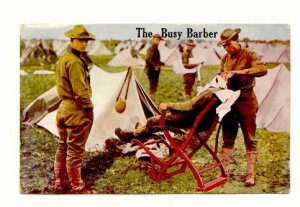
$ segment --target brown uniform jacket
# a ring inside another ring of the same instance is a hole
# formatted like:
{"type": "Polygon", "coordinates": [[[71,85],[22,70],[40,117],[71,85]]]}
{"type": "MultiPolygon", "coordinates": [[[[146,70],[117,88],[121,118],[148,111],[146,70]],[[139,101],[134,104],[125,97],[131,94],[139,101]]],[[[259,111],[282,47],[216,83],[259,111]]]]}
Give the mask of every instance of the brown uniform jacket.
{"type": "Polygon", "coordinates": [[[91,61],[86,54],[87,53],[82,53],[70,48],[69,48],[67,52],[60,58],[56,66],[56,85],[59,96],[63,99],[70,99],[75,100],[77,104],[83,108],[94,108],[91,100],[92,95],[92,91],[90,85],[90,81],[88,65],[91,64],[91,61]]]}
{"type": "MultiPolygon", "coordinates": [[[[193,56],[191,52],[184,51],[182,55],[182,61],[183,65],[188,65],[189,63],[189,59],[192,58],[193,58],[193,56]]],[[[189,67],[187,67],[185,68],[189,69],[189,67]]]]}
{"type": "Polygon", "coordinates": [[[147,73],[149,71],[157,70],[163,64],[160,60],[160,54],[158,49],[158,45],[153,44],[148,48],[147,53],[146,59],[145,72],[147,73]]]}
{"type": "Polygon", "coordinates": [[[248,69],[248,70],[247,74],[243,75],[239,75],[241,84],[241,85],[240,89],[244,89],[253,88],[255,85],[255,77],[258,77],[263,76],[267,74],[267,68],[264,63],[262,63],[258,55],[254,52],[241,48],[239,52],[237,54],[231,55],[228,53],[222,58],[220,68],[220,73],[226,71],[234,71],[248,69]]]}

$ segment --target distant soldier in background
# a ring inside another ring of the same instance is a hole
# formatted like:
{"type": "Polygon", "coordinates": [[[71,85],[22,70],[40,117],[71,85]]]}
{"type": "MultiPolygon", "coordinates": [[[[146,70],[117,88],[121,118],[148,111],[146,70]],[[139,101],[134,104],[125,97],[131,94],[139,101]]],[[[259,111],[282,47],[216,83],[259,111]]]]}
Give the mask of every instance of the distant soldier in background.
{"type": "MultiPolygon", "coordinates": [[[[192,73],[187,73],[183,75],[184,87],[184,99],[186,100],[190,100],[192,97],[193,86],[195,82],[196,76],[196,72],[192,73]]],[[[182,61],[183,65],[186,69],[190,69],[194,68],[198,66],[198,64],[189,64],[189,59],[192,58],[193,58],[192,51],[195,46],[195,45],[192,39],[188,39],[186,43],[186,48],[182,55],[182,61]]]]}
{"type": "Polygon", "coordinates": [[[232,110],[224,117],[222,122],[223,126],[223,143],[221,155],[222,162],[227,170],[233,153],[234,145],[236,139],[239,126],[241,127],[243,134],[246,147],[247,169],[246,173],[245,186],[255,186],[255,177],[254,168],[257,157],[257,142],[255,137],[256,133],[256,113],[258,109],[258,103],[253,88],[255,85],[255,77],[263,76],[267,74],[267,67],[260,60],[259,56],[254,52],[242,48],[238,41],[238,35],[241,30],[237,28],[238,29],[225,29],[221,34],[218,44],[219,48],[223,46],[227,52],[222,59],[219,72],[225,79],[234,78],[239,80],[240,84],[237,89],[242,92],[236,102],[231,107],[232,110]]]}
{"type": "Polygon", "coordinates": [[[95,40],[95,36],[87,31],[83,25],[75,25],[73,29],[65,33],[66,36],[71,39],[70,47],[64,55],[59,60],[56,67],[56,85],[59,96],[62,100],[58,109],[56,118],[58,131],[60,136],[57,150],[55,156],[54,166],[55,180],[55,188],[58,193],[68,187],[64,179],[65,173],[67,171],[71,186],[71,193],[89,193],[81,177],[81,171],[82,157],[86,141],[89,135],[93,121],[93,104],[91,100],[92,92],[90,85],[90,81],[89,70],[92,65],[92,61],[88,56],[86,52],[87,44],[89,40],[95,40]]]}
{"type": "Polygon", "coordinates": [[[148,49],[147,51],[146,64],[144,70],[148,77],[149,83],[149,91],[150,97],[154,102],[155,100],[155,94],[157,91],[161,66],[165,64],[160,61],[160,54],[158,48],[158,46],[162,38],[159,34],[155,34],[153,37],[152,44],[148,49]]]}

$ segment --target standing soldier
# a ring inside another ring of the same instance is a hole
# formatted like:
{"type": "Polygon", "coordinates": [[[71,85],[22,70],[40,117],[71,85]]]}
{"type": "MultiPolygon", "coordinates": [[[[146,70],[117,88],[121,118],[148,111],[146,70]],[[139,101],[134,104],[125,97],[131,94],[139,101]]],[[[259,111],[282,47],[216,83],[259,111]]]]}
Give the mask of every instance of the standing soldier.
{"type": "Polygon", "coordinates": [[[155,94],[157,91],[159,78],[161,67],[163,64],[160,60],[160,54],[158,48],[158,46],[162,38],[159,34],[155,34],[153,37],[152,44],[148,49],[147,51],[146,64],[144,70],[148,77],[149,83],[149,91],[150,97],[154,102],[155,100],[155,94]]]}
{"type": "MultiPolygon", "coordinates": [[[[196,72],[192,72],[190,73],[186,73],[183,75],[184,87],[184,99],[186,100],[190,100],[192,97],[193,86],[195,82],[196,76],[196,72]]],[[[192,39],[188,39],[186,43],[186,49],[183,53],[182,56],[182,60],[183,66],[187,69],[192,69],[198,66],[198,64],[189,64],[189,59],[192,58],[193,58],[192,51],[195,46],[195,45],[192,39]]]]}
{"type": "Polygon", "coordinates": [[[89,40],[95,40],[95,36],[87,31],[85,27],[81,25],[75,25],[73,29],[64,34],[70,39],[70,47],[64,55],[59,60],[56,67],[56,85],[59,96],[62,100],[57,112],[57,116],[56,118],[58,131],[60,136],[57,150],[55,156],[54,166],[55,180],[55,188],[58,193],[68,187],[64,179],[65,173],[67,171],[71,186],[71,193],[89,193],[81,177],[81,165],[85,144],[91,129],[93,121],[93,104],[91,100],[92,92],[90,85],[90,81],[89,70],[92,65],[92,61],[88,56],[86,52],[87,44],[89,40]]]}
{"type": "Polygon", "coordinates": [[[241,92],[240,96],[231,108],[233,109],[223,118],[223,143],[221,155],[221,159],[227,171],[229,162],[233,153],[234,144],[236,140],[239,124],[242,130],[246,147],[246,151],[247,167],[245,185],[249,187],[255,185],[255,176],[254,169],[257,157],[257,142],[255,137],[256,133],[256,114],[258,107],[256,96],[253,90],[255,83],[255,77],[263,76],[267,74],[267,67],[260,60],[260,59],[256,53],[242,48],[241,47],[238,41],[238,35],[241,30],[239,29],[225,29],[221,34],[218,44],[219,47],[223,46],[227,52],[222,59],[219,72],[228,79],[233,78],[239,80],[240,84],[238,88],[241,92]]]}

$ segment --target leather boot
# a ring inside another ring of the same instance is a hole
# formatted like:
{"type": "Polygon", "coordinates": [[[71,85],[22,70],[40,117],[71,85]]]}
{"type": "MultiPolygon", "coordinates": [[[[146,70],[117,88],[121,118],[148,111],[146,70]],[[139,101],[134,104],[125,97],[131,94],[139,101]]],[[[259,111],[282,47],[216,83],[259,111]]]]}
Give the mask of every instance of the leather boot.
{"type": "Polygon", "coordinates": [[[134,137],[133,132],[128,132],[121,130],[123,129],[117,128],[115,129],[115,133],[120,139],[121,140],[126,142],[130,142],[132,138],[133,139],[134,137]]]}
{"type": "Polygon", "coordinates": [[[245,186],[250,187],[255,185],[255,173],[254,171],[255,165],[257,158],[257,151],[248,151],[246,152],[247,164],[247,170],[246,175],[245,186]]]}
{"type": "Polygon", "coordinates": [[[66,162],[62,162],[54,161],[54,168],[55,182],[55,186],[54,188],[55,192],[61,192],[68,189],[70,187],[70,183],[67,181],[65,181],[66,166],[66,162]]]}
{"type": "Polygon", "coordinates": [[[67,164],[67,171],[69,178],[69,179],[71,183],[71,193],[78,194],[90,194],[91,192],[85,185],[81,177],[81,165],[76,165],[68,166],[67,164]]]}
{"type": "Polygon", "coordinates": [[[229,178],[229,169],[228,167],[231,160],[232,155],[233,153],[233,149],[223,147],[221,151],[221,160],[224,167],[225,172],[229,178]]]}

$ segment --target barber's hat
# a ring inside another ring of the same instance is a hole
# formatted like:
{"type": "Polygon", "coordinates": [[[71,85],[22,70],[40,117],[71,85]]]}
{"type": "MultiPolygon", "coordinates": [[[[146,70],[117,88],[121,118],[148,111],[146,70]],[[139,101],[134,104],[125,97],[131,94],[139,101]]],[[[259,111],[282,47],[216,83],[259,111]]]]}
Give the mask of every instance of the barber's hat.
{"type": "Polygon", "coordinates": [[[221,40],[216,44],[220,47],[221,47],[228,43],[235,35],[239,34],[241,30],[240,28],[235,28],[237,29],[225,29],[221,34],[220,38],[221,40]]]}

